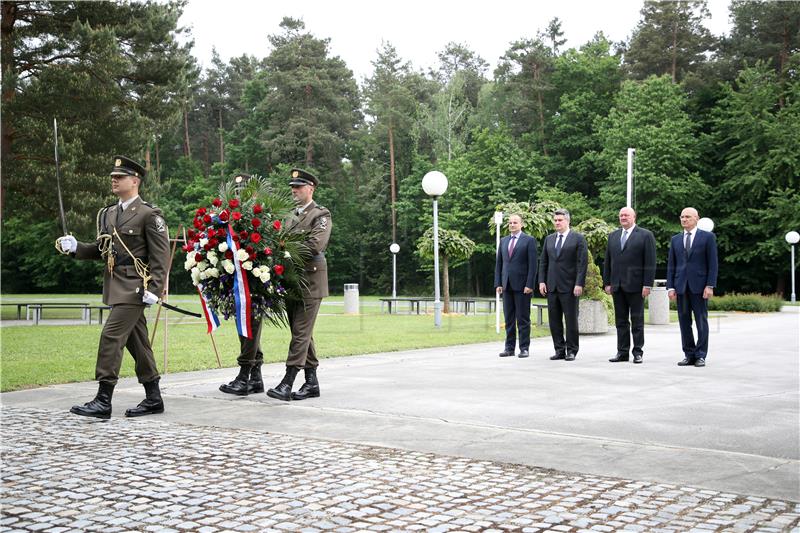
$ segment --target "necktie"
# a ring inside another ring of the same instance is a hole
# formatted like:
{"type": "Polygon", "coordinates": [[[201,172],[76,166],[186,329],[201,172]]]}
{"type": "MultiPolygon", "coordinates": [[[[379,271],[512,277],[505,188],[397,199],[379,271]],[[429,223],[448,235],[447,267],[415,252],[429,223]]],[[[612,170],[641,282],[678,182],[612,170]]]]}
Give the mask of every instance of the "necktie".
{"type": "Polygon", "coordinates": [[[117,207],[115,226],[119,226],[121,216],[124,210],[122,203],[119,203],[117,207]]]}
{"type": "Polygon", "coordinates": [[[686,232],[684,245],[685,253],[688,257],[691,247],[691,234],[690,232],[686,232]]]}
{"type": "Polygon", "coordinates": [[[512,235],[511,238],[509,245],[508,251],[509,257],[510,258],[512,257],[515,246],[515,244],[517,237],[514,235],[512,235]]]}
{"type": "Polygon", "coordinates": [[[556,245],[555,249],[556,253],[556,256],[559,257],[561,252],[562,243],[563,235],[559,234],[556,245]]]}
{"type": "Polygon", "coordinates": [[[621,242],[621,248],[623,251],[628,237],[628,233],[627,230],[624,230],[622,235],[621,242]]]}

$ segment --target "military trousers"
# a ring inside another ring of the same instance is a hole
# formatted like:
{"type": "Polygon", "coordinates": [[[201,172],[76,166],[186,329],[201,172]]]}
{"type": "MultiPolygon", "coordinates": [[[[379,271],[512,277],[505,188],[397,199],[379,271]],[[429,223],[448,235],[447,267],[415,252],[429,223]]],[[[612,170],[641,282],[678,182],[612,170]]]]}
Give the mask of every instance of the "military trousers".
{"type": "Polygon", "coordinates": [[[113,306],[101,334],[96,363],[96,380],[113,384],[117,383],[123,356],[123,348],[127,348],[134,359],[136,375],[140,383],[150,382],[159,377],[158,371],[148,337],[147,325],[144,313],[145,305],[119,304],[113,306]]]}
{"type": "Polygon", "coordinates": [[[237,358],[237,362],[240,366],[249,365],[260,366],[263,362],[263,353],[260,348],[260,341],[262,324],[262,320],[258,319],[253,319],[251,323],[252,334],[252,338],[239,336],[240,348],[240,354],[237,358]]]}
{"type": "Polygon", "coordinates": [[[307,298],[301,302],[291,303],[286,307],[291,331],[291,338],[286,366],[302,368],[316,368],[319,364],[316,354],[313,336],[313,330],[322,299],[318,298],[307,298]]]}

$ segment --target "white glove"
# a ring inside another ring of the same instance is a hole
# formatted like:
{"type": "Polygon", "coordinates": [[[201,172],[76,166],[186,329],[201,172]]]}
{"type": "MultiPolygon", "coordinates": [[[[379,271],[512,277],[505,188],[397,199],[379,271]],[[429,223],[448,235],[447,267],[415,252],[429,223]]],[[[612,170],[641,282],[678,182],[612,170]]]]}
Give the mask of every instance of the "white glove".
{"type": "Polygon", "coordinates": [[[158,301],[158,297],[154,294],[146,290],[145,290],[143,294],[142,300],[144,304],[149,306],[150,305],[156,304],[158,301]]]}
{"type": "Polygon", "coordinates": [[[71,235],[65,235],[59,239],[59,245],[62,250],[67,253],[74,253],[77,249],[77,241],[75,237],[71,235]]]}

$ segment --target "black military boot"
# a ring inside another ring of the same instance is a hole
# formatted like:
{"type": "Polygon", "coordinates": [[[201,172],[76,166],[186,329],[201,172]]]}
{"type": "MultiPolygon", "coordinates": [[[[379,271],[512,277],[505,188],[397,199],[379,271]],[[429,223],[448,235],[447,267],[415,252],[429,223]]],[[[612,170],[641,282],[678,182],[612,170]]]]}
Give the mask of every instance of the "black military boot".
{"type": "Polygon", "coordinates": [[[288,401],[291,399],[291,390],[296,376],[299,371],[299,367],[286,366],[286,372],[281,382],[274,388],[268,389],[267,394],[268,396],[279,400],[288,401]]]}
{"type": "Polygon", "coordinates": [[[291,400],[303,400],[309,398],[315,398],[320,396],[320,390],[315,367],[309,367],[304,369],[305,375],[305,382],[297,392],[291,394],[291,400]]]}
{"type": "Polygon", "coordinates": [[[248,393],[248,385],[251,369],[251,365],[240,365],[240,371],[236,378],[232,382],[220,386],[219,390],[225,393],[242,396],[246,396],[248,393]]]}
{"type": "Polygon", "coordinates": [[[250,370],[248,388],[247,390],[248,394],[260,393],[264,393],[264,386],[261,371],[261,364],[254,364],[250,370]]]}
{"type": "Polygon", "coordinates": [[[99,389],[94,399],[89,402],[82,405],[73,406],[70,410],[71,413],[83,416],[93,417],[103,419],[110,419],[112,411],[111,399],[115,385],[107,382],[99,382],[99,389]]]}
{"type": "Polygon", "coordinates": [[[159,384],[160,377],[155,380],[143,383],[146,395],[145,399],[134,408],[127,409],[125,413],[125,417],[134,417],[143,416],[151,414],[159,414],[164,412],[164,406],[160,391],[159,384]]]}

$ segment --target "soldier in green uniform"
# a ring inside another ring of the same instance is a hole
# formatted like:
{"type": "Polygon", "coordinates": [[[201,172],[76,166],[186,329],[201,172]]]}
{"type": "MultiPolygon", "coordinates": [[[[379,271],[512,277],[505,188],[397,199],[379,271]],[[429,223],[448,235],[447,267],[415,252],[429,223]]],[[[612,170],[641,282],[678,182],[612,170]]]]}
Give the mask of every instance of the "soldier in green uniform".
{"type": "Polygon", "coordinates": [[[112,410],[111,398],[118,378],[125,347],[135,359],[135,371],[139,381],[144,386],[146,397],[137,407],[126,410],[125,415],[131,417],[164,412],[164,407],[159,387],[160,378],[149,341],[144,313],[146,306],[157,303],[162,293],[169,270],[169,239],[166,224],[159,209],[143,201],[139,196],[139,188],[147,173],[141,165],[126,157],[116,155],[111,177],[111,189],[120,201],[99,210],[97,217],[97,240],[92,243],[79,242],[71,235],[61,237],[57,242],[61,251],[79,259],[104,261],[103,303],[113,307],[101,334],[96,365],[96,379],[100,385],[96,397],[86,404],[73,406],[70,411],[74,414],[105,419],[110,418],[112,410]]]}
{"type": "Polygon", "coordinates": [[[313,255],[304,267],[308,285],[304,290],[302,302],[289,303],[287,311],[291,332],[291,338],[286,365],[286,372],[281,382],[275,387],[268,390],[267,396],[285,401],[319,397],[320,390],[316,372],[319,364],[312,335],[314,325],[322,299],[328,295],[327,265],[324,253],[330,237],[332,227],[331,216],[328,209],[314,202],[313,194],[319,182],[315,175],[301,169],[292,169],[289,184],[292,188],[292,195],[298,206],[294,213],[287,222],[288,231],[305,235],[304,243],[313,255]],[[305,370],[305,382],[297,392],[291,392],[295,377],[301,368],[305,370]]]}

